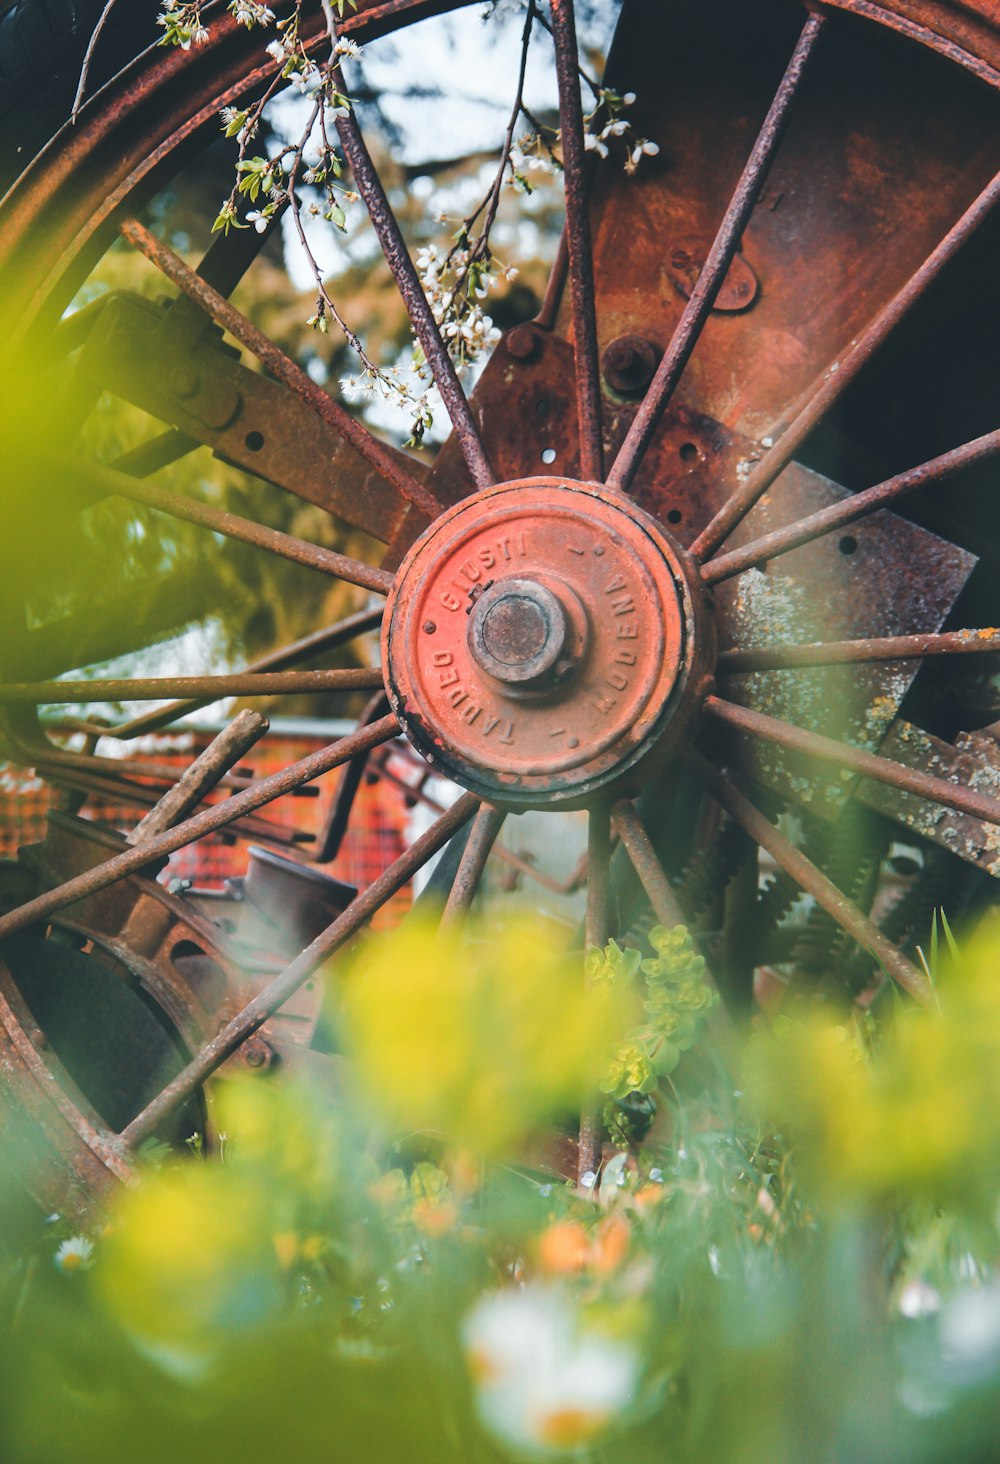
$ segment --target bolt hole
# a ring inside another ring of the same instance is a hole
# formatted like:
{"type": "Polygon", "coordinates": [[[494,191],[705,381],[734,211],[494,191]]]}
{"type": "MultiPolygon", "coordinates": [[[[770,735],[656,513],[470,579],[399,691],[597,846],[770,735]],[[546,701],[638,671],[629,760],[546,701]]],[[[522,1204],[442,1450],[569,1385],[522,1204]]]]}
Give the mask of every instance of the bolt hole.
{"type": "Polygon", "coordinates": [[[254,430],[247,433],[245,437],[245,446],[251,451],[255,452],[259,451],[263,448],[265,440],[264,435],[258,431],[254,430]]]}
{"type": "Polygon", "coordinates": [[[668,511],[667,516],[667,521],[670,523],[675,525],[681,523],[683,516],[681,511],[675,508],[668,511]]]}
{"type": "Polygon", "coordinates": [[[543,463],[548,465],[553,463],[556,459],[557,455],[555,449],[547,448],[541,452],[541,460],[543,463]]]}
{"type": "Polygon", "coordinates": [[[839,552],[843,555],[848,556],[852,555],[857,551],[858,545],[857,539],[853,536],[849,535],[845,535],[839,541],[838,546],[839,552]]]}
{"type": "Polygon", "coordinates": [[[684,442],[679,449],[679,456],[685,462],[694,462],[699,456],[699,452],[696,444],[689,442],[684,442]]]}

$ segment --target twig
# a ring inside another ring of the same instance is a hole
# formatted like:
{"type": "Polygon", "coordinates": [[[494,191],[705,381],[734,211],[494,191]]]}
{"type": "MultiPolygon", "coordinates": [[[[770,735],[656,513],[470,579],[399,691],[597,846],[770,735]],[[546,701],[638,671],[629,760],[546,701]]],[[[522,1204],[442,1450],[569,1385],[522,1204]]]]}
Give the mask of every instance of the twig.
{"type": "Polygon", "coordinates": [[[75,124],[85,91],[93,56],[100,36],[117,0],[107,0],[89,40],[83,60],[78,83],[71,110],[71,122],[75,124]]]}

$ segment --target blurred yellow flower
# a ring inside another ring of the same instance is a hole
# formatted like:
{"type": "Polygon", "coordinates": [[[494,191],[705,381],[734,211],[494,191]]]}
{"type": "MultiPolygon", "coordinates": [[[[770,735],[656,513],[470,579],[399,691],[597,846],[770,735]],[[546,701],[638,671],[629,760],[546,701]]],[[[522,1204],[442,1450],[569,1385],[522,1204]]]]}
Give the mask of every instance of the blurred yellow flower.
{"type": "Polygon", "coordinates": [[[749,1097],[764,1120],[779,1127],[797,1142],[799,1168],[816,1183],[850,1204],[857,1198],[924,1197],[936,1204],[974,1204],[981,1182],[1000,1168],[1000,986],[997,976],[999,950],[995,938],[983,938],[962,950],[961,960],[940,981],[940,1009],[929,1011],[901,1006],[886,1037],[868,1054],[854,1031],[816,1019],[800,1022],[780,1018],[768,1034],[753,1039],[748,1050],[746,1084],[749,1097]]]}
{"type": "Polygon", "coordinates": [[[620,1011],[613,993],[590,994],[584,985],[581,956],[552,950],[551,929],[525,919],[511,922],[498,933],[473,928],[439,930],[432,922],[415,923],[368,944],[348,975],[343,1004],[347,1040],[372,1103],[387,1123],[402,1129],[439,1131],[469,1154],[492,1156],[509,1152],[521,1137],[580,1103],[594,1088],[621,1035],[620,1011]]]}
{"type": "Polygon", "coordinates": [[[268,1186],[252,1172],[193,1163],[150,1174],[119,1200],[117,1225],[95,1278],[105,1304],[143,1350],[179,1376],[196,1375],[212,1364],[217,1346],[274,1315],[285,1297],[283,1269],[299,1246],[294,1234],[274,1231],[268,1186]]]}

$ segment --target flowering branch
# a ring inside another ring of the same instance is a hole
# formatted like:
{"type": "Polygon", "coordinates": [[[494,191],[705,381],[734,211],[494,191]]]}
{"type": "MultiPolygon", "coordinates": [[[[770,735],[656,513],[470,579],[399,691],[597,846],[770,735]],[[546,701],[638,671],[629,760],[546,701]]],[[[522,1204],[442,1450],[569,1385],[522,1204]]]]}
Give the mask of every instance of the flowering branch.
{"type": "MultiPolygon", "coordinates": [[[[308,237],[304,216],[322,219],[347,232],[345,206],[359,197],[342,182],[345,163],[330,139],[328,121],[351,110],[341,76],[341,62],[360,53],[356,41],[339,36],[338,23],[348,5],[356,10],[356,0],[319,0],[325,24],[327,55],[317,61],[301,38],[300,24],[305,0],[296,0],[291,14],[279,20],[263,0],[229,0],[229,9],[239,25],[275,29],[266,50],[276,65],[274,74],[262,96],[248,108],[226,107],[221,114],[225,135],[239,140],[234,184],[213,225],[213,232],[252,227],[263,233],[286,207],[316,287],[316,306],[307,323],[326,334],[331,319],[360,360],[366,392],[405,401],[413,411],[412,445],[419,445],[433,420],[426,400],[430,384],[420,346],[413,347],[413,370],[422,389],[413,393],[399,377],[398,368],[387,372],[371,359],[333,300],[308,237]],[[283,86],[291,86],[313,101],[302,136],[268,157],[251,149],[269,103],[283,86]],[[301,202],[303,187],[319,189],[321,201],[301,202]],[[317,161],[306,163],[306,154],[314,152],[317,161]]],[[[530,194],[529,173],[555,174],[562,171],[560,129],[542,124],[526,105],[524,93],[529,51],[536,22],[551,30],[536,0],[527,0],[520,50],[517,85],[495,173],[488,189],[470,214],[461,220],[446,251],[431,243],[418,251],[416,261],[421,283],[456,368],[460,373],[479,359],[501,335],[481,303],[501,280],[511,281],[518,272],[494,258],[490,242],[505,184],[530,194]],[[522,118],[530,130],[517,137],[522,118]]],[[[610,139],[622,138],[627,148],[625,171],[633,173],[643,155],[657,153],[657,145],[636,135],[622,113],[636,98],[604,88],[581,67],[580,75],[595,101],[585,120],[587,148],[606,158],[610,139]]],[[[201,14],[207,0],[165,0],[158,21],[164,32],[161,43],[188,49],[209,38],[201,14]]]]}

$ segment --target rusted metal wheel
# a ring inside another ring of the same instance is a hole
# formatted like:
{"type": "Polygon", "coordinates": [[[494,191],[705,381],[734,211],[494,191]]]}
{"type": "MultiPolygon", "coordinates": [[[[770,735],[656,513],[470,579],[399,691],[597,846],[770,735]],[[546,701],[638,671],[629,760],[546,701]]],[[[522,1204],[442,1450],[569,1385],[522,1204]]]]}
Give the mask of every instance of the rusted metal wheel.
{"type": "MultiPolygon", "coordinates": [[[[109,388],[168,428],[116,465],[76,460],[71,475],[93,497],[116,494],[387,596],[386,609],[322,631],[330,645],[382,620],[382,667],[311,682],[316,689],[385,688],[355,732],[320,753],[131,842],[59,816],[0,927],[0,1048],[7,1105],[49,1149],[37,1186],[49,1204],[82,1209],[183,1103],[196,1123],[209,1077],[235,1054],[264,1067],[282,1050],[276,1024],[319,966],[458,832],[447,919],[471,904],[504,817],[525,809],[589,811],[586,942],[597,945],[651,912],[696,930],[730,1002],[746,1004],[762,983],[815,980],[833,962],[843,990],[868,1002],[887,978],[923,1002],[930,987],[912,952],[941,901],[989,903],[1000,822],[995,587],[1000,558],[988,504],[998,451],[992,314],[1000,303],[990,256],[1000,195],[1000,15],[992,0],[840,0],[803,9],[791,0],[625,0],[608,69],[614,86],[637,93],[641,127],[660,152],[637,177],[586,163],[571,0],[551,0],[567,205],[565,236],[540,313],[507,332],[466,401],[354,115],[342,119],[340,141],[454,428],[431,467],[386,444],[315,382],[228,299],[259,249],[253,231],[213,242],[197,271],[151,232],[143,210],[216,131],[219,110],[261,90],[260,40],[220,14],[205,47],[143,54],[37,157],[5,201],[0,219],[0,279],[8,347],[61,372],[87,350],[109,388]],[[168,855],[340,765],[356,783],[366,752],[399,735],[464,793],[401,858],[358,895],[270,861],[304,905],[300,951],[248,987],[223,931],[151,878],[168,855]],[[78,947],[52,980],[63,987],[100,954],[171,1031],[176,1072],[155,1095],[132,1069],[116,1107],[87,1101],[48,1043],[36,956],[76,932],[78,947]],[[386,545],[378,566],[318,547],[158,487],[148,477],[187,444],[200,444],[386,545]],[[85,322],[62,314],[95,263],[111,246],[143,253],[172,303],[154,313],[121,296],[85,322]],[[910,848],[911,874],[892,873],[892,843],[910,848]],[[170,959],[181,942],[209,967],[170,959]],[[222,353],[215,323],[240,349],[222,353]]],[[[303,689],[293,646],[245,674],[174,686],[133,680],[103,694],[200,697],[303,689]]],[[[457,7],[432,0],[361,0],[341,29],[360,40],[457,7]]],[[[10,705],[66,698],[65,685],[17,683],[9,670],[0,697],[10,705]]],[[[69,755],[33,745],[23,755],[42,769],[69,755]]],[[[580,1166],[596,1165],[598,1136],[587,1134],[580,1166]]],[[[71,471],[55,454],[45,472],[71,471]]]]}

